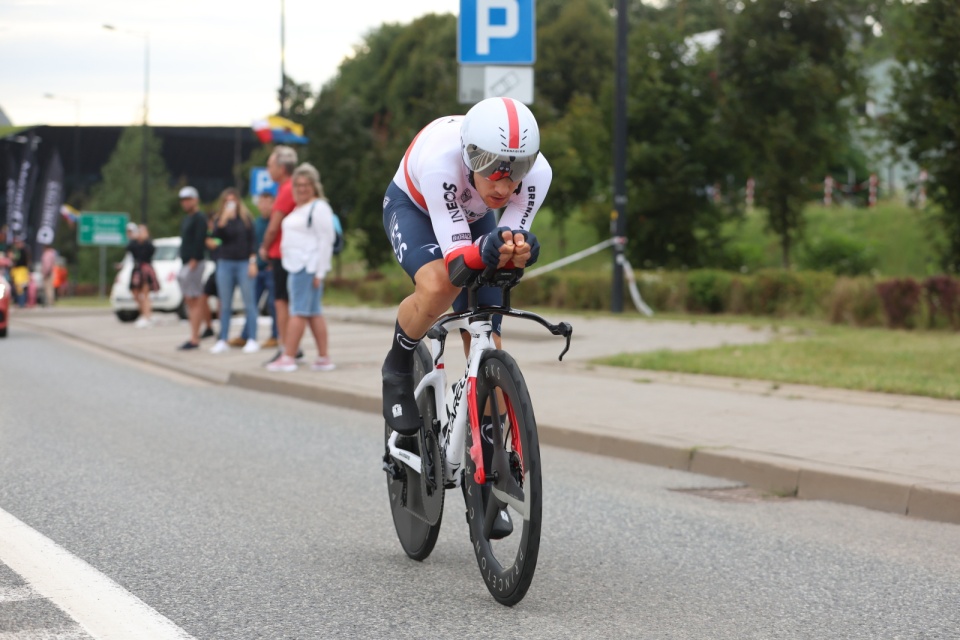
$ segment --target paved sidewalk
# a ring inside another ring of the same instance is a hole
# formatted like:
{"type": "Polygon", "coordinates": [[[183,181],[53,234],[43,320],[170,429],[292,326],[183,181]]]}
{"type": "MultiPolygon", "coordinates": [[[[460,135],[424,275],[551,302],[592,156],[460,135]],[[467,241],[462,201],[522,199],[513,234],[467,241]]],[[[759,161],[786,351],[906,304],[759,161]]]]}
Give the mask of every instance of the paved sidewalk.
{"type": "MultiPolygon", "coordinates": [[[[960,402],[711,377],[630,370],[591,365],[589,359],[621,352],[664,348],[685,349],[766,341],[770,334],[743,326],[575,317],[572,347],[562,362],[556,361],[564,343],[534,323],[505,319],[505,345],[521,365],[532,395],[542,443],[726,478],[779,494],[841,502],[920,518],[960,523],[960,402]]],[[[238,348],[217,356],[209,353],[210,339],[198,351],[180,352],[175,347],[187,338],[187,324],[171,315],[158,315],[155,327],[141,330],[118,321],[105,310],[54,309],[17,310],[11,324],[11,340],[21,327],[51,331],[205,380],[380,413],[379,369],[393,329],[394,309],[334,308],[326,310],[331,332],[331,355],[339,367],[332,373],[317,373],[304,367],[292,374],[269,373],[261,366],[273,353],[242,354],[238,348]]],[[[451,376],[461,371],[465,360],[453,336],[445,353],[451,376]]],[[[311,338],[302,342],[309,358],[315,356],[311,338]]],[[[239,335],[241,321],[235,318],[231,335],[239,335]]],[[[555,322],[565,318],[559,310],[548,317],[555,322]]]]}

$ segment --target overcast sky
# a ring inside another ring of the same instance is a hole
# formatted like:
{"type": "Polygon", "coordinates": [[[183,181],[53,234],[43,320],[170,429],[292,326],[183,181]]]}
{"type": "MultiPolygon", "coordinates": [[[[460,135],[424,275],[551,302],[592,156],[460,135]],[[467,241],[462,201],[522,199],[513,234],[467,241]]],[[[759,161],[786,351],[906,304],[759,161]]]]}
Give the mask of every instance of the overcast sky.
{"type": "MultiPolygon", "coordinates": [[[[144,93],[144,33],[149,33],[149,122],[155,125],[247,125],[277,111],[277,92],[280,82],[280,52],[281,0],[0,0],[0,106],[14,125],[43,124],[82,125],[124,125],[141,122],[144,93]],[[103,24],[115,25],[117,31],[104,30],[103,24]]],[[[386,22],[407,23],[427,13],[459,13],[459,0],[362,0],[344,3],[325,0],[285,0],[285,66],[287,74],[299,83],[308,82],[315,91],[334,76],[339,65],[368,32],[386,22]]]]}

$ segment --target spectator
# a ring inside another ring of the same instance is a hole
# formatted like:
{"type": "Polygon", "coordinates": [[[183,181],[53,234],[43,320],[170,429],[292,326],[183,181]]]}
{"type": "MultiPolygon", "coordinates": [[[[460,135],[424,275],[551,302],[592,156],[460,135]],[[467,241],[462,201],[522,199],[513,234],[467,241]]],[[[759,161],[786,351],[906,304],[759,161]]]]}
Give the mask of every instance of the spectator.
{"type": "Polygon", "coordinates": [[[155,248],[146,225],[139,225],[137,229],[137,237],[129,242],[126,249],[131,255],[133,262],[133,268],[130,281],[130,289],[139,307],[140,315],[134,325],[138,328],[146,328],[152,326],[152,306],[150,294],[160,290],[160,285],[152,264],[155,248]]]}
{"type": "Polygon", "coordinates": [[[43,307],[52,306],[55,302],[54,271],[58,255],[56,249],[49,245],[46,245],[41,254],[41,271],[43,282],[43,307]]]}
{"type": "Polygon", "coordinates": [[[234,291],[239,287],[243,301],[246,321],[244,332],[248,337],[243,348],[244,353],[253,353],[259,351],[260,347],[256,340],[257,328],[257,308],[254,296],[254,283],[257,273],[255,236],[252,217],[235,188],[228,188],[223,192],[213,228],[212,237],[219,253],[216,271],[218,296],[220,300],[220,332],[219,339],[210,350],[214,355],[229,350],[228,341],[234,291]]]}
{"type": "Polygon", "coordinates": [[[60,256],[54,269],[54,276],[53,283],[55,290],[55,295],[59,298],[67,295],[68,272],[65,259],[60,256]]]}
{"type": "MultiPolygon", "coordinates": [[[[260,345],[264,348],[277,348],[279,344],[274,295],[275,290],[272,270],[269,262],[257,256],[257,274],[254,289],[254,300],[258,305],[265,291],[267,295],[266,307],[271,320],[271,336],[260,345]]],[[[254,219],[255,246],[260,248],[275,202],[275,195],[269,191],[263,191],[257,197],[256,206],[260,215],[254,219]]],[[[243,339],[248,338],[246,327],[241,335],[243,339]]]]}
{"type": "MultiPolygon", "coordinates": [[[[275,310],[278,336],[281,345],[285,344],[286,327],[289,316],[289,309],[287,285],[287,273],[281,261],[282,219],[297,207],[293,197],[291,178],[298,161],[296,152],[292,147],[277,145],[268,159],[267,168],[271,179],[278,185],[277,194],[269,224],[264,234],[264,238],[259,250],[259,255],[262,259],[269,260],[274,276],[275,290],[275,310]]],[[[270,363],[280,357],[284,350],[280,348],[270,363]]]]}
{"type": "Polygon", "coordinates": [[[288,286],[290,305],[290,316],[284,336],[284,353],[266,366],[269,371],[290,372],[297,369],[296,356],[299,350],[299,343],[308,324],[315,340],[318,356],[311,368],[317,371],[332,371],[335,367],[328,354],[328,332],[321,308],[324,278],[330,269],[335,233],[333,223],[333,212],[325,198],[319,174],[313,166],[305,163],[299,166],[292,175],[293,190],[296,208],[283,219],[281,255],[284,267],[288,273],[288,286]]]}
{"type": "Polygon", "coordinates": [[[18,307],[23,308],[27,306],[31,281],[30,267],[31,261],[31,256],[29,248],[22,239],[15,239],[10,250],[10,274],[14,291],[14,297],[18,307]]]}
{"type": "Polygon", "coordinates": [[[214,240],[212,236],[217,213],[207,220],[207,237],[205,241],[205,246],[207,250],[206,256],[213,266],[211,273],[205,278],[201,297],[202,301],[200,306],[202,319],[200,324],[205,327],[200,336],[201,340],[216,335],[212,325],[213,312],[212,307],[219,306],[219,300],[217,286],[217,263],[219,256],[219,246],[214,240]]]}
{"type": "Polygon", "coordinates": [[[178,279],[187,309],[190,328],[190,338],[178,348],[182,350],[198,349],[200,339],[200,328],[203,318],[202,305],[205,238],[207,234],[207,219],[199,207],[199,194],[193,186],[185,186],[179,191],[180,205],[186,215],[181,222],[180,231],[181,240],[180,253],[182,264],[178,279]]]}

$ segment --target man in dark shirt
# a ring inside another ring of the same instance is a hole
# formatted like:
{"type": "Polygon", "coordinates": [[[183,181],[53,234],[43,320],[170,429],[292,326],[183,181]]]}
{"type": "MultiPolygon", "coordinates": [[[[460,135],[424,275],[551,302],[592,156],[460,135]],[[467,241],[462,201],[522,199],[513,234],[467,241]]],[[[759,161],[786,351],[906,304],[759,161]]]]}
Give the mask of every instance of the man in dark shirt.
{"type": "Polygon", "coordinates": [[[180,204],[186,215],[181,222],[180,231],[181,242],[180,253],[182,264],[178,279],[186,306],[191,332],[190,339],[178,348],[184,350],[199,348],[200,337],[199,333],[203,315],[202,304],[205,245],[207,233],[207,218],[199,208],[199,198],[197,190],[191,186],[185,186],[179,192],[180,204]]]}

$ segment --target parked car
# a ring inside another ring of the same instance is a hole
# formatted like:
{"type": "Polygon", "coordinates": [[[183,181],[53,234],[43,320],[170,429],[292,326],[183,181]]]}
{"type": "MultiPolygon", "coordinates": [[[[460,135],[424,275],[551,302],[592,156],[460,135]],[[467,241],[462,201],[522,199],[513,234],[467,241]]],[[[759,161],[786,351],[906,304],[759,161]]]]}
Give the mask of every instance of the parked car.
{"type": "Polygon", "coordinates": [[[5,338],[8,332],[9,314],[10,307],[13,294],[12,287],[3,275],[0,275],[0,338],[5,338]]]}
{"type": "MultiPolygon", "coordinates": [[[[151,294],[152,309],[157,312],[177,313],[180,318],[185,319],[187,315],[183,296],[177,278],[182,264],[179,254],[181,241],[180,237],[153,238],[155,249],[152,264],[160,284],[160,290],[151,294]]],[[[132,322],[139,317],[139,307],[130,290],[133,262],[131,255],[126,252],[111,289],[110,298],[111,306],[118,319],[124,322],[132,322]]],[[[233,303],[233,310],[235,314],[243,312],[242,297],[238,288],[234,290],[233,303]]],[[[204,270],[204,283],[215,271],[215,263],[207,259],[204,270]]],[[[211,300],[211,307],[215,312],[218,306],[211,300]]],[[[259,306],[262,313],[265,303],[264,299],[259,306]]]]}

